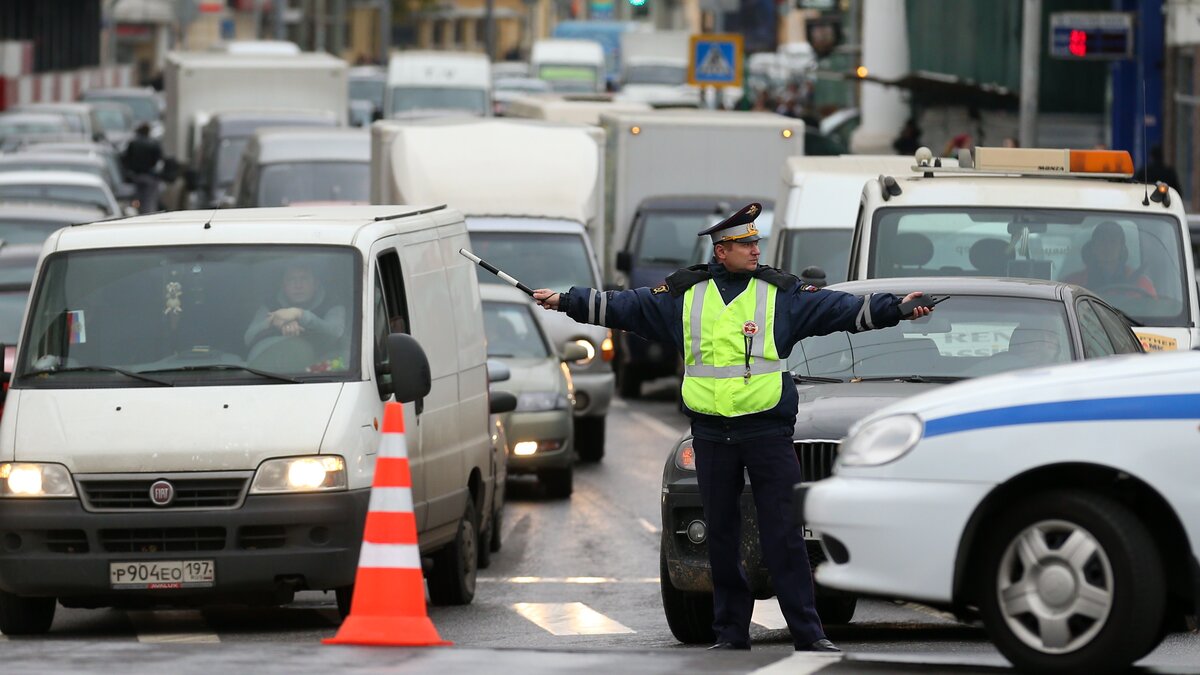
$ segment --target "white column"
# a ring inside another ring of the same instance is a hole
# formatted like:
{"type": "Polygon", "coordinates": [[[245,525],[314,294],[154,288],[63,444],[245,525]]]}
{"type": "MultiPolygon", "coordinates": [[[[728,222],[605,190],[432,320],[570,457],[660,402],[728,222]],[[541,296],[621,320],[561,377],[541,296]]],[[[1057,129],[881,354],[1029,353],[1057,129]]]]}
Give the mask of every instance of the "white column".
{"type": "MultiPolygon", "coordinates": [[[[870,76],[888,80],[898,79],[909,72],[909,60],[905,0],[873,0],[863,3],[862,50],[862,65],[866,67],[870,76]]],[[[893,154],[892,142],[912,112],[905,100],[901,89],[863,81],[860,100],[861,124],[850,139],[852,152],[860,154],[893,154]]]]}

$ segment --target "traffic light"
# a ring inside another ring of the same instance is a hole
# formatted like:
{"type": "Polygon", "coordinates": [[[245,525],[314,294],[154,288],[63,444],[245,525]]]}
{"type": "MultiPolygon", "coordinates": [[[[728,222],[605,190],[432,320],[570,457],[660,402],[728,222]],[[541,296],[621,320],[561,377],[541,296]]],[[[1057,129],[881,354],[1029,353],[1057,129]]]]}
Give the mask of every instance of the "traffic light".
{"type": "Polygon", "coordinates": [[[632,9],[631,14],[633,18],[644,18],[649,16],[649,11],[648,0],[627,0],[632,9]]]}

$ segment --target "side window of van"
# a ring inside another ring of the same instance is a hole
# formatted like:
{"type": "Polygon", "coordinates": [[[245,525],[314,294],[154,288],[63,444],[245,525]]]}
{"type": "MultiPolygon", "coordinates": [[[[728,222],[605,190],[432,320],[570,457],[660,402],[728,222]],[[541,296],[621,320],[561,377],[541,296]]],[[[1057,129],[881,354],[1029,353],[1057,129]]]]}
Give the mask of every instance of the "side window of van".
{"type": "Polygon", "coordinates": [[[390,365],[387,344],[387,337],[390,332],[387,308],[387,301],[381,274],[378,269],[375,276],[372,302],[373,306],[374,326],[373,339],[375,374],[381,400],[388,400],[391,395],[391,384],[390,365]]]}
{"type": "Polygon", "coordinates": [[[391,395],[391,387],[387,346],[387,336],[392,333],[412,333],[407,310],[406,297],[398,253],[392,248],[378,255],[373,295],[375,367],[381,400],[387,400],[391,395]]]}

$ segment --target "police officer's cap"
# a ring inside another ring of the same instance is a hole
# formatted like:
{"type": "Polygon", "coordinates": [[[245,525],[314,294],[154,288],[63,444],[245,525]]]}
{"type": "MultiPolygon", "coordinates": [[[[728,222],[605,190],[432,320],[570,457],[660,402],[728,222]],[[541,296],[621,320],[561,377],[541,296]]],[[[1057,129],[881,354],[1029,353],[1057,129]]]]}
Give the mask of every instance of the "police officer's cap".
{"type": "Polygon", "coordinates": [[[698,236],[710,235],[713,244],[735,241],[749,243],[760,241],[761,237],[754,224],[755,220],[761,212],[762,206],[758,203],[751,203],[741,209],[733,215],[711,227],[699,232],[698,236]]]}

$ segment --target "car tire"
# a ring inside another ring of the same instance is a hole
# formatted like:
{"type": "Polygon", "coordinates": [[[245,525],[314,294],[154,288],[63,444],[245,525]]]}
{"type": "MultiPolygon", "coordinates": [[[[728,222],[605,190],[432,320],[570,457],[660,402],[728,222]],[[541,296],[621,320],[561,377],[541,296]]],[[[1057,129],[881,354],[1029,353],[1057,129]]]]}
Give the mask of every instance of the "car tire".
{"type": "Polygon", "coordinates": [[[479,541],[478,524],[475,507],[472,497],[468,495],[463,515],[460,520],[455,538],[452,543],[443,548],[433,556],[433,567],[428,579],[429,594],[432,603],[440,605],[466,605],[472,602],[476,589],[479,541]]]}
{"type": "Polygon", "coordinates": [[[339,616],[343,619],[349,616],[352,604],[354,585],[339,587],[335,589],[335,598],[339,616]]]}
{"type": "Polygon", "coordinates": [[[822,624],[827,625],[841,625],[851,623],[857,607],[857,598],[852,596],[834,595],[821,595],[819,591],[815,599],[816,609],[822,624]]]}
{"type": "Polygon", "coordinates": [[[48,632],[52,624],[56,608],[56,598],[24,597],[0,590],[0,631],[5,635],[36,635],[48,632]]]}
{"type": "Polygon", "coordinates": [[[574,440],[576,451],[581,461],[588,463],[597,463],[601,461],[605,452],[606,420],[605,416],[597,417],[582,417],[574,419],[574,440]]]}
{"type": "Polygon", "coordinates": [[[537,474],[539,480],[549,497],[557,499],[564,499],[569,498],[573,490],[573,466],[568,465],[568,467],[539,470],[537,474]]]}
{"type": "Polygon", "coordinates": [[[488,542],[488,546],[491,552],[495,553],[500,551],[502,547],[502,538],[503,516],[504,510],[502,505],[494,511],[492,522],[491,535],[488,542]]]}
{"type": "Polygon", "coordinates": [[[1031,672],[1078,672],[1101,673],[1122,671],[1156,644],[1165,609],[1166,592],[1163,567],[1157,545],[1139,519],[1122,504],[1106,496],[1078,491],[1055,491],[1028,498],[1013,506],[991,530],[994,535],[982,542],[979,556],[975,558],[978,580],[977,597],[985,627],[999,651],[1020,670],[1031,672]],[[1047,637],[1062,644],[1046,645],[1047,637]]]}
{"type": "Polygon", "coordinates": [[[660,549],[660,588],[665,616],[670,630],[676,639],[685,644],[708,644],[716,640],[712,626],[714,614],[712,594],[680,590],[673,585],[669,575],[664,544],[660,549]]]}
{"type": "Polygon", "coordinates": [[[617,370],[616,377],[618,388],[618,392],[621,397],[627,399],[635,399],[640,398],[642,381],[638,374],[632,366],[625,364],[619,364],[617,370]]]}

